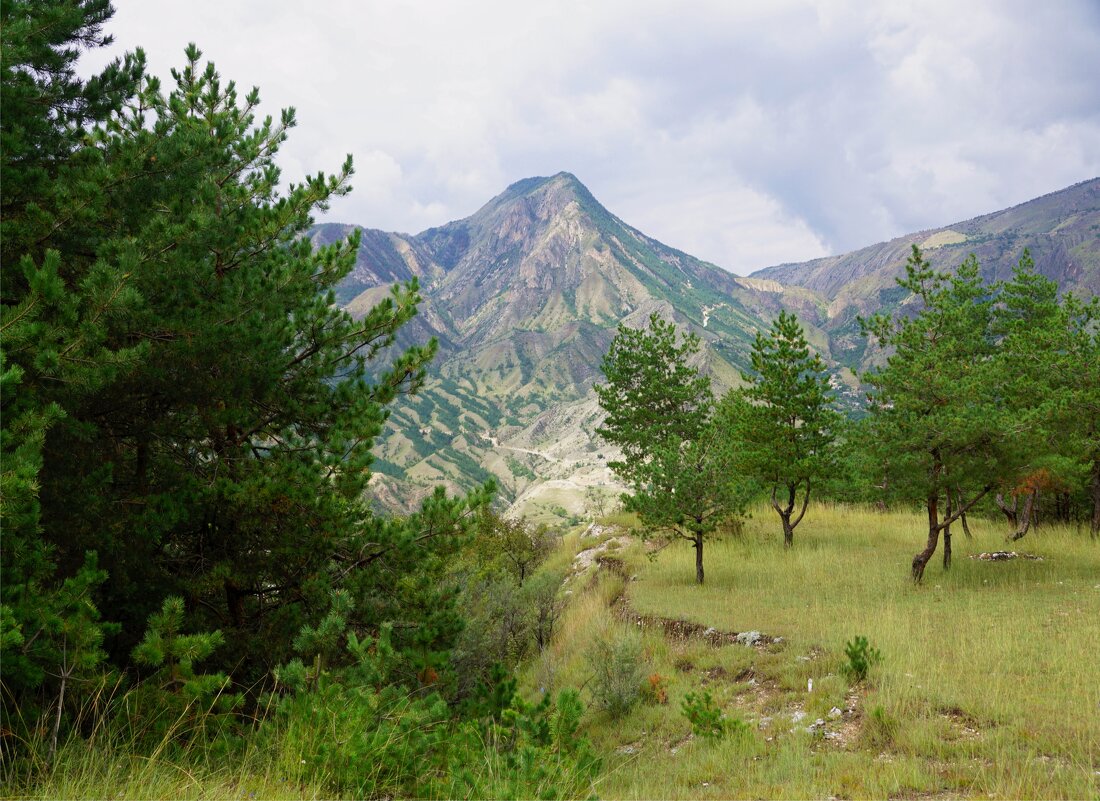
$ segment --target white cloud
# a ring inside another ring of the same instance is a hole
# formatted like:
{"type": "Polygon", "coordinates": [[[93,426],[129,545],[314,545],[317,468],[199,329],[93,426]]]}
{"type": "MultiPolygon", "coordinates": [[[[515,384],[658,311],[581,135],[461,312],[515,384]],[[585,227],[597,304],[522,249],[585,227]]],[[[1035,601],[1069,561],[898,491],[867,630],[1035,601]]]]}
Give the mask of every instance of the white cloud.
{"type": "Polygon", "coordinates": [[[268,112],[293,104],[300,124],[283,151],[286,177],[337,168],[348,151],[357,159],[356,191],[334,204],[328,218],[411,232],[469,214],[515,179],[569,169],[612,211],[653,236],[738,272],[834,252],[1001,208],[1100,174],[1100,10],[1094,2],[897,2],[658,2],[650,0],[443,3],[330,0],[311,3],[120,0],[110,28],[120,50],[145,45],[154,72],[165,76],[193,40],[229,79],[261,88],[268,112]]]}

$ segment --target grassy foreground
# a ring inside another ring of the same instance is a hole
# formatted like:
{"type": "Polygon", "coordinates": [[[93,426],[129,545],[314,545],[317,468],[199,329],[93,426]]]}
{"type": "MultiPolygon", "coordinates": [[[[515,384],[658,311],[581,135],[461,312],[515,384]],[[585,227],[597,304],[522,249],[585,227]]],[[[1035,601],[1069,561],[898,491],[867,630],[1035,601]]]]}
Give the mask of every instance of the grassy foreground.
{"type": "MultiPolygon", "coordinates": [[[[924,540],[920,516],[817,504],[798,528],[794,550],[783,552],[777,519],[766,509],[757,510],[741,535],[707,544],[707,585],[695,586],[693,552],[679,541],[653,554],[631,532],[633,520],[621,517],[597,539],[569,535],[546,567],[563,569],[581,550],[601,549],[601,559],[571,577],[563,590],[568,601],[550,646],[521,670],[521,688],[531,697],[569,687],[584,688],[584,732],[604,756],[604,771],[589,790],[600,798],[1100,798],[1100,545],[1072,528],[1043,527],[1015,545],[1043,559],[992,563],[967,557],[1004,547],[1002,527],[975,520],[973,541],[956,532],[955,563],[948,574],[933,562],[921,587],[908,580],[908,561],[924,540]],[[625,716],[614,720],[594,703],[591,654],[595,641],[640,640],[642,684],[657,689],[625,716]],[[708,691],[727,717],[745,721],[747,731],[718,741],[695,736],[680,707],[686,693],[708,691]],[[844,644],[862,634],[883,653],[864,683],[846,678],[844,644]],[[756,630],[779,640],[750,646],[730,643],[724,633],[756,630]]],[[[310,798],[330,796],[323,781],[307,779],[300,765],[326,733],[286,731],[229,758],[135,757],[123,742],[70,742],[44,783],[4,790],[3,797],[66,798],[310,798]]]]}
{"type": "Polygon", "coordinates": [[[937,562],[930,566],[922,587],[908,580],[908,562],[924,540],[919,516],[818,504],[797,531],[794,550],[783,552],[777,518],[766,509],[757,510],[742,536],[707,545],[707,585],[695,586],[692,549],[677,542],[647,560],[638,544],[617,551],[632,582],[605,569],[571,605],[555,643],[528,675],[531,686],[582,684],[591,668],[582,655],[589,641],[641,629],[646,674],[657,674],[667,688],[667,704],[642,705],[620,721],[592,712],[590,735],[610,757],[610,769],[594,790],[603,798],[844,797],[1100,798],[1100,544],[1067,527],[1043,527],[1014,546],[1042,557],[1042,561],[985,562],[968,556],[1004,548],[1003,529],[992,522],[973,521],[973,541],[956,531],[954,565],[946,574],[937,562]],[[685,693],[708,689],[726,714],[751,724],[751,735],[714,741],[694,737],[679,707],[685,693]],[[756,630],[782,641],[765,645],[710,645],[700,636],[673,637],[652,622],[656,617],[690,621],[730,633],[756,630]],[[884,655],[863,684],[850,681],[843,672],[845,642],[862,633],[884,655]],[[612,601],[624,592],[628,613],[612,601]],[[650,617],[643,626],[631,621],[639,614],[650,617]]]}

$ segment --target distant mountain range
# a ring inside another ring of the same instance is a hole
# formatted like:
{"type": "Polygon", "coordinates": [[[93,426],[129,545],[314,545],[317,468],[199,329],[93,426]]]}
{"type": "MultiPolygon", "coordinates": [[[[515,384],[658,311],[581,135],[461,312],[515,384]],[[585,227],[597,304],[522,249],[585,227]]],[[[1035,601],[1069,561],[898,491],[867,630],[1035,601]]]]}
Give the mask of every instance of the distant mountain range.
{"type": "Polygon", "coordinates": [[[829,334],[832,357],[851,367],[862,367],[864,343],[858,329],[856,317],[896,306],[905,296],[894,280],[902,274],[913,243],[919,244],[928,260],[938,269],[954,269],[972,252],[978,257],[986,280],[1008,280],[1024,249],[1029,249],[1039,271],[1054,280],[1065,290],[1087,295],[1100,294],[1100,179],[1093,179],[1007,209],[936,229],[917,232],[845,254],[799,263],[778,265],[755,272],[752,278],[774,281],[786,288],[797,287],[812,293],[818,302],[817,313],[808,319],[829,334]]]}
{"type": "MultiPolygon", "coordinates": [[[[922,245],[935,265],[950,268],[975,251],[988,277],[1006,278],[1025,246],[1030,248],[1040,270],[1070,290],[1100,294],[1100,178],[1006,210],[940,229],[913,234],[844,255],[772,267],[743,278],[656,241],[614,216],[570,173],[518,181],[471,216],[412,236],[361,228],[362,242],[355,268],[338,289],[337,302],[361,316],[398,282],[417,275],[425,300],[416,319],[401,336],[404,343],[438,337],[442,349],[425,390],[398,402],[379,447],[373,488],[381,506],[405,510],[441,481],[457,492],[493,475],[513,512],[553,521],[579,516],[618,491],[605,462],[613,454],[593,433],[600,416],[591,385],[600,378],[599,363],[620,322],[640,326],[654,310],[702,336],[705,346],[700,361],[721,391],[740,382],[754,335],[785,307],[797,313],[834,373],[833,384],[843,405],[859,405],[857,372],[866,366],[856,316],[894,307],[904,299],[893,278],[901,274],[912,241],[922,245]]],[[[334,241],[360,226],[324,223],[310,232],[317,245],[334,241]]]]}

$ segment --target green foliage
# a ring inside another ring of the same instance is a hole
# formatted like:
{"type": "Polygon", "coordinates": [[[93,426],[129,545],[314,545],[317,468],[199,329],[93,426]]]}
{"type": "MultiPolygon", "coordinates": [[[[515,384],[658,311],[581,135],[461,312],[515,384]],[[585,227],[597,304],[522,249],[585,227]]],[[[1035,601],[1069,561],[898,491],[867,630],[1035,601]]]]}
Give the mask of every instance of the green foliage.
{"type": "MultiPolygon", "coordinates": [[[[111,680],[105,673],[105,638],[118,633],[119,625],[103,621],[92,597],[107,579],[107,573],[98,567],[97,553],[86,553],[81,568],[54,588],[30,583],[23,586],[5,586],[5,599],[14,603],[0,605],[0,653],[5,691],[1,722],[9,734],[0,743],[5,760],[36,756],[23,751],[46,731],[50,732],[47,762],[53,762],[60,739],[66,735],[90,698],[95,697],[111,680]],[[12,708],[12,701],[23,702],[16,708],[12,708]]],[[[5,533],[5,561],[9,544],[5,533]]]]}
{"type": "Polygon", "coordinates": [[[602,760],[597,756],[588,740],[579,734],[580,721],[585,711],[576,690],[561,690],[554,704],[549,695],[544,695],[539,703],[531,704],[515,696],[499,720],[466,723],[459,728],[454,740],[448,781],[439,783],[439,795],[446,797],[489,798],[568,798],[592,794],[593,781],[602,769],[602,760]]]}
{"type": "Polygon", "coordinates": [[[532,610],[523,589],[510,577],[498,573],[470,578],[465,584],[460,599],[460,609],[464,625],[449,659],[454,668],[457,691],[460,697],[468,695],[477,684],[486,679],[497,663],[513,668],[529,654],[533,645],[532,610]]]}
{"type": "Polygon", "coordinates": [[[100,0],[68,3],[2,3],[3,230],[0,370],[3,540],[0,591],[5,688],[4,723],[20,715],[34,728],[47,700],[57,698],[54,732],[67,722],[109,649],[117,668],[153,668],[156,679],[143,683],[148,698],[209,699],[217,682],[192,671],[198,658],[247,687],[265,681],[272,665],[292,659],[296,634],[320,662],[353,663],[351,651],[325,643],[334,629],[359,643],[379,638],[392,621],[393,670],[387,680],[407,680],[441,669],[462,625],[446,571],[493,493],[490,484],[463,498],[448,498],[440,487],[405,519],[379,518],[369,511],[370,450],[397,395],[418,390],[437,347],[434,341],[397,351],[388,367],[375,360],[393,353],[398,330],[417,312],[418,285],[410,280],[357,320],[335,307],[333,290],[354,264],[358,237],[316,249],[304,234],[315,213],[349,190],[350,159],[336,172],[286,184],[277,165],[278,152],[296,121],[293,110],[258,120],[259,92],[240,93],[192,45],[166,85],[144,74],[141,54],[114,63],[99,77],[81,82],[71,69],[81,49],[106,43],[100,31],[112,8],[100,0]],[[356,602],[320,621],[334,592],[356,602]],[[109,609],[117,630],[100,623],[97,609],[109,609]],[[99,559],[79,566],[94,548],[99,559]],[[107,650],[103,636],[118,632],[107,650]]]}
{"type": "Polygon", "coordinates": [[[276,748],[295,749],[284,758],[305,765],[298,773],[306,780],[324,785],[329,792],[363,797],[394,796],[435,797],[556,797],[584,792],[601,766],[579,729],[584,710],[576,691],[564,690],[554,704],[549,696],[532,705],[516,695],[516,679],[498,663],[461,707],[462,716],[457,716],[440,694],[429,689],[411,690],[393,681],[395,657],[388,628],[377,638],[360,639],[339,622],[351,611],[345,601],[334,596],[332,609],[321,626],[304,630],[298,642],[309,651],[329,651],[329,664],[341,663],[339,668],[324,668],[318,656],[309,670],[298,659],[279,670],[280,682],[292,692],[277,703],[275,716],[260,732],[276,748]],[[329,649],[346,633],[346,659],[340,659],[329,649]]]}
{"type": "Polygon", "coordinates": [[[232,722],[226,714],[242,704],[243,695],[231,691],[230,681],[224,673],[207,674],[196,672],[195,663],[207,660],[225,641],[220,631],[182,634],[185,619],[184,604],[180,597],[168,597],[163,603],[160,611],[151,615],[142,641],[133,649],[133,660],[137,665],[155,670],[130,693],[127,713],[120,721],[132,734],[132,742],[160,744],[169,738],[187,741],[200,737],[211,739],[232,722]]]}
{"type": "Polygon", "coordinates": [[[601,365],[608,384],[594,387],[607,418],[596,433],[623,450],[624,459],[607,463],[634,493],[624,501],[626,510],[636,512],[646,529],[663,531],[690,541],[696,550],[696,581],[703,584],[703,541],[723,521],[742,512],[747,495],[737,479],[735,449],[723,420],[715,414],[709,378],[688,363],[701,346],[697,335],[685,334],[678,345],[675,325],[652,314],[647,329],[636,330],[621,325],[601,365]]]}
{"type": "Polygon", "coordinates": [[[311,780],[324,783],[330,792],[353,794],[358,797],[415,794],[415,788],[428,784],[441,772],[445,764],[445,748],[448,737],[446,706],[437,695],[420,698],[392,686],[381,688],[334,682],[291,696],[280,704],[271,733],[279,732],[302,746],[303,774],[311,780]]]}
{"type": "Polygon", "coordinates": [[[585,655],[588,666],[592,673],[591,692],[596,704],[614,718],[625,716],[637,703],[641,696],[645,666],[642,654],[640,637],[634,632],[619,634],[608,632],[594,640],[585,655]]]}
{"type": "Polygon", "coordinates": [[[548,647],[551,641],[557,622],[564,610],[565,604],[561,591],[566,575],[564,570],[543,569],[535,573],[523,586],[524,603],[532,612],[532,631],[536,644],[540,651],[548,647]]]}
{"type": "MultiPolygon", "coordinates": [[[[1009,494],[1023,495],[1036,490],[1066,489],[1089,486],[1092,497],[1093,534],[1100,535],[1100,336],[1100,298],[1093,297],[1087,304],[1071,294],[1059,299],[1057,283],[1038,273],[1029,252],[1025,250],[1009,282],[1004,284],[994,311],[994,331],[999,340],[997,363],[1003,375],[1006,404],[1022,422],[1014,436],[1022,457],[999,489],[1009,494]]],[[[1027,528],[1018,528],[1014,536],[1022,536],[1027,528]]]]}
{"type": "Polygon", "coordinates": [[[916,313],[895,319],[879,315],[861,325],[890,355],[885,366],[865,377],[875,390],[861,440],[872,454],[869,465],[891,497],[924,504],[928,518],[927,546],[912,558],[912,575],[919,582],[943,535],[945,568],[950,565],[951,525],[990,492],[1030,493],[1038,486],[1082,486],[1087,480],[1094,488],[1094,515],[1100,516],[1100,453],[1095,432],[1100,429],[1099,360],[1097,300],[1085,305],[1071,295],[1059,300],[1056,285],[1036,272],[1029,254],[1024,252],[1009,284],[984,285],[976,259],[969,257],[953,275],[935,272],[915,246],[904,279],[899,281],[917,300],[916,313]]]}
{"type": "Polygon", "coordinates": [[[547,526],[529,523],[525,518],[506,518],[486,507],[479,515],[473,537],[466,551],[481,574],[505,573],[518,584],[522,584],[546,558],[558,543],[558,538],[547,526]]]}
{"type": "Polygon", "coordinates": [[[514,668],[536,644],[540,650],[547,646],[563,606],[558,590],[564,577],[559,571],[537,569],[558,543],[558,537],[543,525],[534,525],[523,519],[507,519],[486,508],[479,515],[475,533],[450,574],[461,588],[456,602],[465,624],[451,654],[458,696],[466,697],[478,683],[487,680],[497,663],[514,668]]]}
{"type": "Polygon", "coordinates": [[[934,271],[915,245],[903,278],[898,282],[916,297],[915,314],[895,318],[879,315],[860,323],[883,351],[893,351],[885,366],[864,376],[873,389],[867,428],[877,463],[887,466],[889,487],[897,498],[925,504],[929,526],[927,546],[912,559],[912,576],[919,582],[942,534],[950,524],[1012,472],[1021,452],[1013,447],[1014,435],[1023,422],[1011,414],[1005,401],[1003,373],[996,368],[991,289],[983,284],[976,259],[971,256],[951,275],[934,271]]]}
{"type": "Polygon", "coordinates": [[[141,51],[113,60],[98,74],[86,80],[79,78],[74,68],[82,50],[110,45],[111,37],[103,35],[102,28],[113,13],[109,0],[76,0],[60,3],[49,0],[23,0],[0,5],[0,99],[4,120],[0,141],[4,186],[0,210],[0,260],[4,265],[2,282],[5,298],[25,279],[15,267],[25,254],[40,263],[47,248],[57,248],[67,233],[57,231],[57,220],[71,215],[90,220],[99,208],[83,209],[73,198],[74,183],[97,175],[95,155],[79,148],[86,129],[109,118],[132,96],[143,75],[144,57],[141,51]]]}
{"type": "Polygon", "coordinates": [[[882,656],[880,651],[869,644],[868,638],[862,635],[858,635],[852,640],[847,642],[845,646],[845,654],[848,661],[844,668],[845,673],[854,681],[865,681],[871,667],[881,661],[882,656]]]}
{"type": "Polygon", "coordinates": [[[530,480],[536,480],[537,476],[533,470],[519,462],[516,458],[510,456],[506,458],[506,463],[512,475],[518,478],[524,478],[530,480]]]}
{"type": "Polygon", "coordinates": [[[601,364],[607,384],[593,386],[606,417],[596,432],[607,441],[621,448],[624,459],[607,463],[621,478],[630,483],[638,483],[638,470],[654,456],[655,452],[672,444],[697,440],[711,410],[712,398],[709,378],[689,363],[700,348],[699,336],[689,333],[682,336],[678,345],[676,326],[655,313],[650,316],[647,328],[634,329],[621,324],[601,364]]]}
{"type": "Polygon", "coordinates": [[[709,690],[700,693],[688,692],[681,703],[681,711],[691,724],[693,733],[697,736],[719,741],[728,735],[738,736],[751,732],[750,726],[740,719],[727,717],[713,699],[709,690]]]}
{"type": "Polygon", "coordinates": [[[802,328],[794,314],[782,311],[768,333],[758,332],[751,353],[752,374],[743,374],[747,386],[722,402],[735,406],[728,411],[745,470],[770,489],[771,505],[782,520],[785,547],[793,545],[793,530],[804,517],[810,499],[811,487],[830,473],[834,465],[832,448],[840,418],[833,408],[828,374],[820,355],[811,353],[802,328]],[[800,510],[794,514],[800,493],[800,510]]]}

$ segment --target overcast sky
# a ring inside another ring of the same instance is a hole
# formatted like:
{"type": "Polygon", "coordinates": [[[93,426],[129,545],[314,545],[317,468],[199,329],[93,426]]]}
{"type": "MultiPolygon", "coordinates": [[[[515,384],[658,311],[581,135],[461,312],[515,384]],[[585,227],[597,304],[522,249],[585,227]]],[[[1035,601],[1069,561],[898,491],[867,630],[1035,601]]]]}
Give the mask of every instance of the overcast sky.
{"type": "MultiPolygon", "coordinates": [[[[350,152],[358,170],[351,195],[336,202],[324,219],[412,233],[468,215],[516,179],[572,171],[610,211],[650,235],[737,273],[852,249],[900,234],[970,218],[1100,175],[1100,4],[1099,0],[891,2],[564,0],[505,0],[498,2],[343,0],[115,0],[114,52],[144,46],[153,72],[166,78],[190,40],[242,87],[259,86],[267,112],[294,105],[299,122],[280,158],[287,178],[336,169],[350,152]]],[[[104,60],[101,54],[86,59],[86,70],[104,60]]]]}

